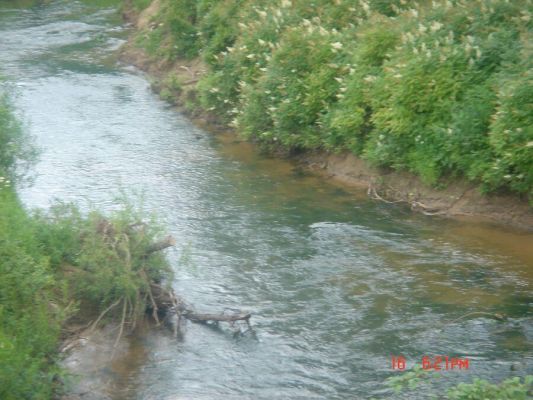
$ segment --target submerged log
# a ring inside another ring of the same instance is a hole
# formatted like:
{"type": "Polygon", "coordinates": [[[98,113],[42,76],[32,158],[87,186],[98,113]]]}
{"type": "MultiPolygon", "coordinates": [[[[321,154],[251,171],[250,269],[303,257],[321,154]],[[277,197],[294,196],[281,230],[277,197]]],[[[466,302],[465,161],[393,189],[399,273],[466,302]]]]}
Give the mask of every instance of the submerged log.
{"type": "Polygon", "coordinates": [[[216,322],[226,322],[245,321],[249,326],[249,320],[251,317],[251,313],[246,313],[224,314],[225,313],[218,314],[198,313],[190,311],[187,311],[181,314],[189,320],[195,322],[207,322],[211,321],[216,322]]]}
{"type": "Polygon", "coordinates": [[[176,243],[175,239],[171,236],[170,235],[165,238],[157,242],[153,243],[146,249],[145,254],[147,256],[155,252],[157,252],[166,249],[166,248],[174,246],[176,243]]]}
{"type": "Polygon", "coordinates": [[[172,322],[172,327],[176,338],[181,331],[181,323],[187,320],[193,322],[206,323],[213,322],[217,324],[220,322],[227,322],[233,326],[236,322],[241,321],[245,322],[249,330],[252,330],[250,319],[252,314],[248,312],[243,312],[239,310],[235,310],[230,313],[226,312],[216,313],[200,313],[194,310],[193,306],[184,301],[181,297],[176,295],[172,289],[158,284],[152,283],[151,290],[154,296],[157,309],[162,315],[164,321],[172,322]]]}
{"type": "MultiPolygon", "coordinates": [[[[250,319],[252,314],[233,309],[227,309],[220,313],[199,313],[181,297],[176,294],[170,285],[163,285],[162,281],[152,278],[143,265],[137,272],[144,285],[140,286],[133,297],[125,294],[104,310],[92,325],[90,329],[94,330],[102,318],[110,311],[122,304],[122,310],[118,336],[115,343],[115,348],[121,338],[126,324],[133,330],[136,326],[138,311],[138,305],[142,304],[145,312],[151,315],[158,326],[162,323],[173,326],[175,337],[180,333],[180,324],[186,320],[194,322],[214,323],[227,322],[235,328],[237,321],[244,321],[251,331],[250,319]]],[[[102,217],[97,223],[96,231],[110,248],[120,258],[124,260],[124,265],[128,274],[131,269],[131,248],[137,244],[139,234],[142,238],[147,225],[141,221],[134,222],[123,229],[116,228],[112,221],[102,217]]],[[[154,253],[176,245],[176,239],[169,235],[162,239],[148,244],[140,256],[145,260],[154,253]]]]}

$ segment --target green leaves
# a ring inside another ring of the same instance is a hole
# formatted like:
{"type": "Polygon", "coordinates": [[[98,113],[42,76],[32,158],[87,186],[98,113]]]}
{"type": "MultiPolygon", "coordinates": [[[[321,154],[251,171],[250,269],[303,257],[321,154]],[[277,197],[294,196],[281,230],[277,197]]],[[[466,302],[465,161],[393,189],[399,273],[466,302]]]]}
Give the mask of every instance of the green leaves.
{"type": "Polygon", "coordinates": [[[386,382],[388,386],[392,388],[395,392],[397,394],[401,393],[403,390],[407,390],[411,391],[417,389],[419,385],[427,381],[431,378],[433,374],[429,371],[425,370],[419,365],[413,367],[411,371],[401,371],[396,374],[398,376],[389,377],[386,382]]]}
{"type": "Polygon", "coordinates": [[[0,90],[0,190],[6,186],[10,186],[5,181],[17,178],[21,178],[25,171],[31,164],[35,160],[37,153],[30,140],[19,121],[12,113],[11,105],[7,97],[0,90]]]}
{"type": "Polygon", "coordinates": [[[168,20],[185,20],[191,26],[180,26],[176,33],[159,38],[159,44],[173,43],[179,50],[173,55],[201,54],[211,69],[198,86],[201,105],[238,129],[243,135],[271,148],[341,151],[351,151],[378,165],[410,170],[429,184],[438,185],[445,176],[462,176],[483,186],[486,191],[504,189],[533,196],[533,148],[530,50],[532,17],[527,0],[512,1],[498,0],[485,1],[441,0],[422,4],[412,1],[316,1],[311,3],[301,0],[272,2],[252,0],[202,1],[185,13],[186,0],[166,1],[165,17],[160,16],[154,32],[169,30],[168,20]],[[195,53],[180,45],[189,30],[196,32],[195,53]]]}
{"type": "MultiPolygon", "coordinates": [[[[447,390],[446,396],[438,398],[444,398],[450,400],[524,400],[529,399],[533,389],[533,375],[529,375],[524,378],[516,377],[505,380],[498,384],[492,384],[485,380],[475,378],[471,384],[462,383],[447,390]]],[[[405,394],[412,391],[419,391],[422,385],[426,393],[432,398],[437,398],[437,389],[432,388],[435,379],[439,379],[442,375],[428,370],[424,370],[419,364],[410,370],[398,372],[393,376],[386,380],[387,386],[394,390],[397,395],[401,393],[405,394]]]]}
{"type": "Polygon", "coordinates": [[[519,377],[510,378],[498,384],[492,384],[484,380],[476,379],[470,384],[462,383],[446,392],[449,400],[524,400],[529,399],[533,389],[533,375],[529,375],[523,379],[519,377]]]}
{"type": "Polygon", "coordinates": [[[163,255],[150,251],[151,245],[161,237],[161,231],[157,223],[145,219],[140,212],[125,204],[122,210],[107,217],[95,211],[84,217],[75,206],[67,204],[56,204],[48,213],[27,214],[11,190],[0,190],[0,399],[42,399],[51,398],[54,391],[53,377],[59,372],[54,363],[61,325],[72,312],[72,304],[82,303],[88,312],[99,312],[118,300],[129,304],[131,315],[145,313],[149,283],[160,283],[171,277],[171,270],[163,255]]]}
{"type": "Polygon", "coordinates": [[[518,68],[510,73],[502,74],[497,86],[498,92],[496,111],[492,117],[489,135],[489,142],[495,155],[483,177],[483,181],[488,187],[493,189],[506,186],[517,192],[528,194],[533,200],[533,72],[531,60],[523,67],[530,66],[524,71],[518,68]]]}
{"type": "Polygon", "coordinates": [[[48,361],[55,351],[59,333],[59,326],[63,316],[60,307],[51,306],[64,303],[61,294],[56,291],[61,286],[51,270],[48,258],[43,252],[34,236],[34,221],[26,215],[12,191],[0,191],[0,399],[50,398],[53,388],[50,382],[57,369],[48,361]]]}

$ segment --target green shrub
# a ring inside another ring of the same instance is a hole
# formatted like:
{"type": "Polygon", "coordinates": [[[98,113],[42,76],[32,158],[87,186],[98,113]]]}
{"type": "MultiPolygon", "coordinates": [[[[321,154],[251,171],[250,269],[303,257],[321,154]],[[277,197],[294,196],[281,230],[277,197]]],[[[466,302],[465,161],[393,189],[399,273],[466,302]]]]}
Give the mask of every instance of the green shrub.
{"type": "Polygon", "coordinates": [[[33,236],[33,222],[26,214],[11,191],[7,189],[0,189],[0,398],[5,399],[29,399],[50,398],[53,391],[52,381],[57,370],[51,362],[55,354],[59,332],[59,327],[63,317],[61,310],[62,298],[55,290],[60,286],[50,268],[48,259],[33,236]]]}
{"type": "Polygon", "coordinates": [[[0,92],[0,182],[0,186],[4,186],[6,180],[10,180],[21,177],[22,175],[35,159],[36,155],[36,151],[19,122],[12,113],[12,108],[7,96],[0,92]]]}
{"type": "Polygon", "coordinates": [[[517,72],[502,75],[498,84],[498,92],[496,111],[492,118],[489,133],[489,142],[495,156],[491,161],[490,166],[484,174],[483,179],[490,188],[508,187],[517,192],[528,194],[533,200],[533,67],[530,62],[527,69],[517,68],[517,72]]]}
{"type": "Polygon", "coordinates": [[[464,177],[483,186],[485,190],[509,190],[531,196],[533,183],[531,163],[533,147],[531,92],[531,0],[438,0],[430,2],[369,0],[357,1],[249,0],[200,1],[195,8],[184,0],[164,0],[164,10],[158,20],[162,23],[159,44],[175,43],[174,57],[202,55],[211,69],[198,85],[200,105],[235,127],[246,137],[270,147],[311,150],[348,151],[361,155],[374,164],[412,171],[429,184],[438,184],[443,177],[464,177]],[[169,32],[169,20],[179,21],[179,34],[169,32]]]}
{"type": "Polygon", "coordinates": [[[50,212],[37,214],[35,236],[43,252],[49,255],[53,269],[66,275],[71,296],[82,301],[92,308],[103,310],[118,300],[126,300],[135,308],[139,315],[145,312],[150,283],[160,283],[171,278],[171,270],[163,254],[150,251],[152,244],[161,239],[161,229],[155,220],[143,218],[142,212],[125,203],[121,209],[109,216],[93,211],[83,217],[75,206],[66,204],[59,204],[51,208],[50,212]]]}
{"type": "Polygon", "coordinates": [[[199,33],[202,43],[202,56],[207,63],[211,64],[215,56],[228,47],[233,45],[239,33],[239,29],[236,21],[238,17],[240,8],[244,2],[243,0],[233,0],[219,1],[205,0],[198,3],[198,15],[203,16],[198,24],[199,33]]]}
{"type": "MultiPolygon", "coordinates": [[[[533,375],[529,375],[524,378],[517,377],[509,378],[497,384],[492,384],[485,380],[475,378],[472,383],[462,383],[448,389],[445,396],[438,397],[451,400],[525,400],[531,398],[533,391],[533,375]]],[[[431,370],[424,370],[419,364],[408,371],[398,373],[386,380],[387,385],[394,390],[396,394],[403,393],[407,395],[409,392],[418,391],[423,387],[423,391],[429,395],[429,398],[437,398],[437,391],[433,386],[435,379],[442,377],[431,370]]]]}
{"type": "Polygon", "coordinates": [[[499,384],[492,384],[484,380],[477,379],[471,384],[461,383],[456,387],[449,390],[447,394],[450,400],[523,400],[530,399],[533,391],[533,376],[529,375],[523,380],[518,377],[512,378],[505,380],[499,384]]]}
{"type": "Polygon", "coordinates": [[[50,398],[55,389],[54,378],[60,371],[54,364],[61,325],[76,309],[76,304],[81,304],[86,312],[99,313],[115,305],[108,314],[120,319],[121,309],[127,311],[129,326],[146,311],[151,302],[151,284],[168,282],[171,277],[171,270],[164,256],[159,252],[151,252],[151,245],[161,237],[161,231],[153,220],[148,221],[129,205],[108,217],[94,211],[85,216],[73,205],[58,204],[46,213],[42,212],[30,217],[19,203],[14,193],[6,188],[0,190],[0,399],[33,399],[50,398]]]}
{"type": "Polygon", "coordinates": [[[153,1],[149,0],[132,0],[132,4],[134,8],[138,11],[141,11],[148,7],[151,3],[153,1]]]}

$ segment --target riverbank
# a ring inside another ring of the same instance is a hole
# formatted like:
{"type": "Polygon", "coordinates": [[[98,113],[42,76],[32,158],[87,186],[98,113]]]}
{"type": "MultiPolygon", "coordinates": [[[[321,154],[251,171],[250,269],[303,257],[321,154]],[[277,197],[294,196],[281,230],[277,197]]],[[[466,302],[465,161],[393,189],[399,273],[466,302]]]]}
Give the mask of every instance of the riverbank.
{"type": "MultiPolygon", "coordinates": [[[[151,92],[146,77],[115,64],[116,48],[124,42],[127,32],[110,0],[98,0],[105,8],[90,5],[95,0],[71,1],[55,0],[33,8],[0,13],[2,72],[16,90],[14,109],[29,120],[26,126],[43,153],[32,169],[36,178],[32,186],[17,185],[21,208],[48,210],[55,198],[80,204],[82,216],[96,208],[109,218],[119,208],[116,193],[120,188],[142,192],[142,208],[161,217],[162,228],[176,238],[177,248],[166,254],[176,275],[171,286],[203,311],[244,307],[253,312],[255,335],[235,335],[232,329],[188,323],[182,340],[176,340],[168,329],[151,329],[141,339],[124,333],[117,346],[114,361],[109,357],[118,336],[124,304],[115,305],[106,346],[88,344],[78,358],[72,353],[67,357],[96,383],[89,387],[80,377],[80,398],[99,392],[110,398],[171,399],[176,398],[339,398],[394,397],[383,385],[390,376],[411,377],[390,370],[390,354],[403,354],[408,361],[420,361],[422,354],[444,354],[472,358],[471,372],[444,375],[433,392],[440,393],[475,376],[495,382],[532,373],[528,350],[530,317],[525,299],[529,299],[533,256],[528,247],[530,235],[487,226],[426,217],[361,196],[342,185],[332,184],[286,161],[258,154],[251,143],[226,135],[215,136],[196,128],[151,92]],[[496,313],[508,315],[507,322],[482,317],[496,313]],[[91,365],[91,358],[107,359],[108,365],[91,365]]],[[[39,290],[17,290],[24,283],[58,283],[57,278],[68,276],[83,289],[96,275],[102,278],[100,289],[113,281],[106,274],[88,268],[94,256],[77,248],[65,222],[60,235],[46,223],[35,232],[30,217],[0,230],[2,255],[17,255],[1,263],[2,342],[16,325],[17,351],[5,353],[9,345],[0,347],[0,390],[20,390],[28,384],[31,393],[0,393],[1,398],[47,398],[25,375],[33,372],[46,388],[55,375],[39,371],[38,365],[51,359],[29,351],[54,322],[52,318],[27,318],[38,310],[58,311],[39,290]],[[65,248],[69,257],[53,276],[47,272],[65,248]],[[20,359],[36,368],[20,368],[20,359]],[[11,305],[19,298],[23,308],[11,305]]],[[[100,302],[92,315],[80,318],[80,328],[121,298],[95,293],[100,302]]],[[[132,253],[123,236],[109,238],[120,254],[132,253]]],[[[83,223],[78,231],[90,233],[85,244],[99,241],[83,223]]],[[[112,256],[104,271],[110,271],[124,260],[112,256]]],[[[56,341],[49,355],[59,358],[56,341]]],[[[5,213],[7,220],[18,214],[9,208],[5,213]]],[[[96,248],[96,255],[107,255],[109,249],[96,248]]],[[[60,311],[70,303],[54,301],[60,311]]],[[[80,331],[82,345],[90,334],[80,331]]],[[[56,295],[71,287],[59,285],[56,295]]],[[[195,4],[223,4],[204,0],[195,4]]],[[[0,146],[0,152],[12,146],[0,146]]]]}
{"type": "MultiPolygon", "coordinates": [[[[440,178],[437,184],[429,185],[419,176],[407,171],[398,171],[388,167],[377,167],[350,151],[340,150],[334,152],[323,150],[314,150],[292,151],[276,145],[272,154],[291,160],[300,168],[315,172],[327,179],[333,179],[347,185],[365,190],[374,200],[401,204],[423,214],[491,222],[529,231],[533,230],[533,212],[526,195],[521,195],[514,193],[483,193],[479,184],[460,177],[440,178]]],[[[141,38],[157,28],[158,16],[162,2],[157,0],[141,11],[137,11],[126,1],[123,16],[136,27],[134,33],[126,45],[122,48],[120,57],[123,62],[134,65],[148,74],[153,82],[152,87],[164,99],[176,105],[177,109],[188,116],[198,125],[212,132],[231,132],[237,137],[242,137],[241,131],[228,125],[226,118],[222,118],[220,112],[210,110],[201,104],[198,85],[208,72],[209,68],[199,57],[177,58],[164,58],[148,54],[146,48],[140,45],[141,38]]],[[[260,146],[265,145],[251,136],[252,140],[260,146]]],[[[163,38],[160,46],[166,46],[163,38]]]]}
{"type": "Polygon", "coordinates": [[[153,285],[170,279],[172,275],[164,256],[156,253],[169,243],[153,241],[155,230],[147,229],[144,221],[133,217],[132,210],[107,216],[93,212],[84,217],[74,206],[58,205],[47,212],[27,212],[21,205],[15,193],[0,186],[0,274],[1,278],[0,339],[0,395],[6,399],[31,398],[51,398],[67,389],[70,393],[64,398],[72,399],[75,393],[84,398],[103,399],[106,388],[101,381],[117,360],[130,354],[126,349],[130,340],[121,340],[144,324],[146,310],[154,307],[156,303],[162,308],[159,297],[153,293],[153,285]]]}
{"type": "Polygon", "coordinates": [[[35,159],[36,152],[31,139],[17,118],[7,97],[0,91],[0,342],[0,397],[7,400],[24,398],[33,399],[55,398],[66,390],[72,389],[79,394],[70,393],[64,398],[105,399],[103,384],[97,370],[103,370],[116,360],[115,355],[125,354],[123,336],[136,330],[144,322],[146,309],[163,308],[153,287],[173,279],[167,259],[158,252],[174,243],[169,237],[161,240],[161,232],[141,212],[125,202],[113,213],[105,215],[96,211],[83,212],[73,204],[56,203],[46,211],[25,209],[15,189],[25,178],[24,171],[30,168],[35,159]],[[61,359],[72,351],[65,361],[61,359]]]}

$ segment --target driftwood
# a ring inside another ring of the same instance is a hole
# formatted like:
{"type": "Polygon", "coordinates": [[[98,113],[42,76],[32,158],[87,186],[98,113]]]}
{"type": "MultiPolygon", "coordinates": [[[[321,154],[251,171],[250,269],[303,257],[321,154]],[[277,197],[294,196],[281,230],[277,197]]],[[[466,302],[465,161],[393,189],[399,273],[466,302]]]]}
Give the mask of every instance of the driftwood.
{"type": "MultiPolygon", "coordinates": [[[[119,330],[115,343],[116,348],[124,332],[125,325],[129,325],[131,330],[135,329],[137,321],[137,306],[141,297],[146,307],[146,313],[150,314],[158,326],[163,322],[174,321],[173,328],[176,338],[180,330],[180,325],[185,319],[195,322],[213,323],[226,322],[233,326],[237,321],[244,321],[251,331],[250,319],[252,314],[239,311],[217,313],[198,313],[180,297],[176,295],[171,287],[164,286],[157,282],[151,281],[146,271],[142,267],[138,273],[147,285],[146,290],[136,292],[136,299],[131,299],[124,295],[105,309],[91,325],[90,331],[93,331],[106,314],[120,305],[122,306],[119,330]]],[[[129,243],[131,235],[139,234],[146,228],[146,224],[141,221],[128,225],[125,232],[119,232],[109,220],[102,218],[98,222],[96,229],[113,250],[117,251],[130,265],[129,243]],[[124,242],[129,246],[118,246],[124,242]]],[[[144,251],[143,258],[147,258],[154,253],[176,245],[175,239],[170,235],[149,245],[144,251]]]]}
{"type": "Polygon", "coordinates": [[[407,203],[413,211],[417,211],[429,216],[440,215],[444,215],[445,211],[430,207],[420,202],[415,199],[410,198],[410,196],[405,196],[398,190],[390,187],[385,189],[383,195],[379,194],[373,182],[371,182],[368,187],[367,194],[371,199],[383,202],[390,204],[401,203],[407,203]],[[397,200],[387,200],[385,197],[396,199],[397,200]]]}
{"type": "Polygon", "coordinates": [[[463,315],[450,321],[446,321],[442,322],[436,327],[436,331],[439,332],[444,330],[444,328],[455,323],[463,320],[467,318],[476,318],[483,317],[496,320],[501,322],[508,321],[508,316],[503,313],[494,313],[475,311],[463,315]]]}
{"type": "Polygon", "coordinates": [[[211,321],[216,323],[221,322],[228,322],[232,325],[237,321],[245,321],[249,329],[251,329],[250,319],[251,317],[251,313],[244,313],[240,312],[232,314],[224,314],[226,313],[216,314],[198,313],[187,310],[189,312],[181,313],[185,318],[193,322],[209,322],[211,321]]]}
{"type": "Polygon", "coordinates": [[[239,310],[229,313],[225,312],[217,313],[200,313],[194,310],[194,308],[180,297],[176,295],[171,288],[166,288],[158,284],[152,283],[151,288],[154,297],[158,313],[164,318],[164,321],[169,321],[174,318],[173,328],[174,334],[177,337],[181,329],[181,325],[185,319],[192,322],[203,323],[213,322],[217,324],[220,322],[227,322],[233,326],[238,321],[244,321],[249,329],[252,329],[250,322],[251,313],[243,312],[239,310]]]}
{"type": "Polygon", "coordinates": [[[150,245],[146,250],[146,256],[147,256],[155,252],[157,252],[166,249],[166,248],[174,246],[176,243],[175,239],[171,236],[170,235],[165,238],[161,240],[150,245]]]}

